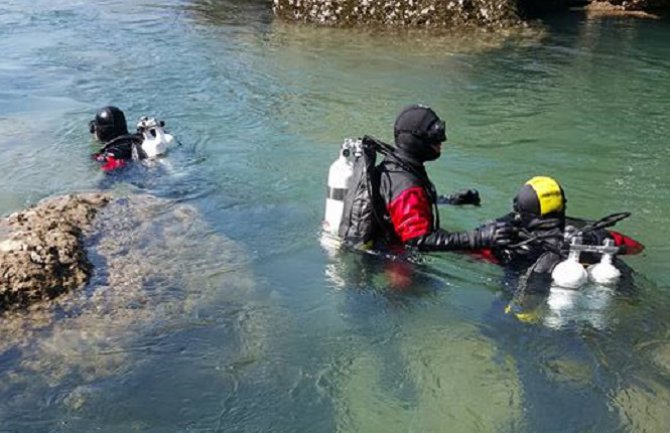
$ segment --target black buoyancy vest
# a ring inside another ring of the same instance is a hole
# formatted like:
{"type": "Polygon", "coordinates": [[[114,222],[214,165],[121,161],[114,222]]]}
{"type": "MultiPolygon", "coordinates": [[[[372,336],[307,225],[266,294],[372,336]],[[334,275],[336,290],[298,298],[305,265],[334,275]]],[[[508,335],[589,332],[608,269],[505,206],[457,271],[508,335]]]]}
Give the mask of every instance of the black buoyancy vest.
{"type": "Polygon", "coordinates": [[[142,150],[141,145],[143,139],[141,135],[137,134],[125,134],[114,139],[104,144],[99,154],[103,154],[108,153],[113,155],[117,159],[125,160],[138,159],[142,159],[146,158],[146,153],[142,150]]]}
{"type": "Polygon", "coordinates": [[[338,232],[339,237],[348,244],[358,248],[368,249],[372,247],[375,241],[389,232],[384,228],[390,224],[389,219],[379,192],[380,176],[376,165],[376,155],[378,147],[375,141],[364,138],[362,143],[363,153],[354,160],[353,174],[344,201],[343,217],[338,232]]]}

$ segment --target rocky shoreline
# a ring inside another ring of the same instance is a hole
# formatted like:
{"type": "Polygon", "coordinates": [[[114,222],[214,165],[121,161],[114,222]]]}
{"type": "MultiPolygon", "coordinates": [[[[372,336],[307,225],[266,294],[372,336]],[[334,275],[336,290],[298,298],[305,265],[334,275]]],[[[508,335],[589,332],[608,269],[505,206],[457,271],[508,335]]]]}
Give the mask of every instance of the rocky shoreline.
{"type": "Polygon", "coordinates": [[[273,0],[273,11],[276,16],[289,21],[312,23],[320,25],[348,27],[365,26],[376,26],[396,28],[413,28],[446,29],[461,27],[506,28],[526,26],[536,18],[546,12],[573,10],[577,8],[587,11],[596,9],[600,15],[610,12],[614,15],[621,15],[629,12],[635,16],[653,16],[657,12],[670,10],[670,0],[616,0],[602,1],[580,0],[273,0]]]}
{"type": "Polygon", "coordinates": [[[84,235],[90,227],[98,211],[112,199],[108,194],[96,193],[85,193],[45,199],[32,208],[24,211],[14,213],[0,221],[0,313],[17,308],[24,308],[40,301],[53,299],[63,293],[77,289],[86,284],[91,273],[91,266],[84,248],[84,235]]]}

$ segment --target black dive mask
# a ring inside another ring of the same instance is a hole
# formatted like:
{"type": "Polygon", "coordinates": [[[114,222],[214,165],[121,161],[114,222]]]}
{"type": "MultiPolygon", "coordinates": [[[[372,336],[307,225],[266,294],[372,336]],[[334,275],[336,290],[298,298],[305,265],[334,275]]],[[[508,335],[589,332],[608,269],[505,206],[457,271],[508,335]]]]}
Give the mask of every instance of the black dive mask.
{"type": "Polygon", "coordinates": [[[408,133],[426,143],[440,143],[447,140],[446,130],[444,121],[438,119],[426,128],[408,130],[406,129],[399,129],[395,131],[396,138],[400,133],[408,133]]]}

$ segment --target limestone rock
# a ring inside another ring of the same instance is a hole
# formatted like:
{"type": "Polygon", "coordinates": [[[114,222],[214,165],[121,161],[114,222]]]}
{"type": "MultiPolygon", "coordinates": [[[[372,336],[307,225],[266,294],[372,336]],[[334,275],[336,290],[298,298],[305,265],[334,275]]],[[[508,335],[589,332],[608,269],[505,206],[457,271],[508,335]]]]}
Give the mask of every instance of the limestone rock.
{"type": "Polygon", "coordinates": [[[90,264],[86,256],[83,244],[83,234],[90,225],[98,209],[105,205],[111,199],[108,195],[96,193],[87,193],[51,198],[43,201],[33,208],[25,211],[15,213],[0,221],[0,312],[18,307],[26,307],[35,302],[45,299],[52,299],[64,292],[79,288],[87,282],[90,272],[90,264]]]}

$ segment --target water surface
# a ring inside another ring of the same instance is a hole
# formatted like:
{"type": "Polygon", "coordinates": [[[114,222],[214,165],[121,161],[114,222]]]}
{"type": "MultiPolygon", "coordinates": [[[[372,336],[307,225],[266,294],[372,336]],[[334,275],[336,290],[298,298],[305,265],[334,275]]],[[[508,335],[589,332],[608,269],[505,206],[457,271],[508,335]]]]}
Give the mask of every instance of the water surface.
{"type": "MultiPolygon", "coordinates": [[[[168,0],[162,2],[34,0],[0,5],[0,212],[4,215],[50,195],[107,188],[122,196],[144,194],[156,197],[135,218],[118,223],[124,234],[110,244],[92,241],[94,253],[110,252],[120,261],[103,262],[87,292],[39,318],[3,319],[0,359],[0,431],[175,431],[276,432],[501,431],[665,431],[670,425],[670,310],[667,183],[670,83],[669,22],[565,16],[549,23],[544,38],[432,37],[425,35],[392,35],[288,25],[274,20],[265,2],[168,0]],[[404,104],[427,102],[447,121],[449,138],[443,157],[427,168],[441,193],[476,186],[483,196],[482,208],[444,208],[441,222],[447,229],[465,229],[507,212],[518,186],[540,173],[558,178],[567,190],[569,213],[590,219],[625,210],[634,214],[618,228],[647,244],[646,254],[627,260],[636,273],[633,286],[622,292],[593,287],[567,308],[560,294],[535,300],[537,319],[527,323],[504,311],[511,298],[501,269],[460,255],[434,255],[423,266],[406,266],[347,254],[331,257],[319,244],[326,172],[343,138],[370,133],[390,141],[393,119],[404,104]],[[181,142],[158,170],[142,171],[109,183],[88,156],[95,149],[86,127],[96,108],[110,103],[123,107],[131,124],[141,115],[159,115],[181,142]]],[[[112,211],[107,229],[119,228],[112,211]]]]}

